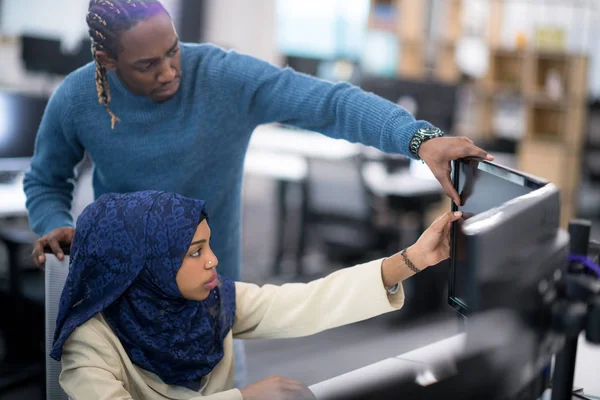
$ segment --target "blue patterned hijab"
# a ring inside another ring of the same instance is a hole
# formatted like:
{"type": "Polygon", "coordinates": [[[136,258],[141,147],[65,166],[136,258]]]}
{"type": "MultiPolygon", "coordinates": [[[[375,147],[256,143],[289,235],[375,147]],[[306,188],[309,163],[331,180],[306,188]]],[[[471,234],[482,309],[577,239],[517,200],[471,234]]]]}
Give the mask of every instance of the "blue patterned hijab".
{"type": "Polygon", "coordinates": [[[220,285],[213,289],[207,299],[201,302],[183,299],[176,283],[176,276],[199,223],[206,217],[204,202],[169,193],[154,191],[146,191],[126,194],[104,194],[85,209],[78,219],[71,251],[69,274],[61,297],[54,341],[50,357],[60,360],[64,343],[76,328],[98,313],[102,313],[134,364],[157,375],[167,384],[183,386],[196,390],[200,388],[201,378],[211,372],[223,357],[223,341],[232,327],[235,313],[235,288],[233,282],[220,277],[220,285]]]}

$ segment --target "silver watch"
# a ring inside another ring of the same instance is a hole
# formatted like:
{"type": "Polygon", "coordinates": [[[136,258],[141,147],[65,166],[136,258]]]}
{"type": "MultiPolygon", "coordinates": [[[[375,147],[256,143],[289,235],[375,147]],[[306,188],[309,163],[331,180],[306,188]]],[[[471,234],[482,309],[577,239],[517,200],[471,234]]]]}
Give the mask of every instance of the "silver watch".
{"type": "Polygon", "coordinates": [[[438,128],[432,127],[426,127],[418,130],[413,136],[410,142],[409,146],[409,150],[412,156],[418,160],[421,160],[418,154],[421,145],[426,141],[435,138],[439,137],[444,136],[444,132],[438,128]]]}

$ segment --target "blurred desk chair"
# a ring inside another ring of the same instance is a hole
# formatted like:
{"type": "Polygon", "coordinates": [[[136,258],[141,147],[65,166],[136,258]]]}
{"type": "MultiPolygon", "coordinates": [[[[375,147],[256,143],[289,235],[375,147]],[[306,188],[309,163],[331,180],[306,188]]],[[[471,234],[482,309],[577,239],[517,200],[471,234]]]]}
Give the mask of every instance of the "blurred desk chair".
{"type": "Polygon", "coordinates": [[[302,218],[299,246],[297,257],[298,275],[303,275],[303,259],[308,238],[314,235],[323,246],[325,254],[330,261],[336,261],[348,265],[360,263],[378,256],[385,251],[389,241],[385,233],[374,224],[374,208],[372,202],[372,195],[365,184],[361,172],[362,158],[358,156],[336,161],[313,158],[308,160],[308,175],[305,185],[305,199],[303,203],[302,218]]]}
{"type": "MultiPolygon", "coordinates": [[[[46,253],[47,260],[45,267],[45,294],[46,298],[45,315],[45,344],[46,394],[46,400],[69,400],[59,383],[59,378],[61,370],[61,363],[51,358],[49,354],[53,344],[60,299],[69,270],[69,255],[62,261],[58,260],[54,255],[46,253]]],[[[63,249],[67,255],[69,249],[63,249]]]]}
{"type": "Polygon", "coordinates": [[[442,200],[443,193],[440,184],[431,174],[426,166],[416,161],[411,161],[410,167],[397,170],[390,173],[384,164],[377,162],[366,162],[362,169],[362,176],[367,187],[375,194],[387,198],[390,209],[399,213],[415,212],[420,216],[418,230],[420,235],[427,227],[425,213],[430,206],[442,200]]]}
{"type": "Polygon", "coordinates": [[[8,293],[0,291],[1,301],[0,313],[1,311],[0,325],[5,337],[5,351],[4,358],[0,363],[0,394],[11,390],[25,384],[38,383],[43,393],[44,379],[43,350],[43,340],[40,335],[42,330],[41,324],[44,300],[42,286],[41,271],[32,271],[25,276],[23,266],[20,261],[20,251],[23,246],[31,246],[38,237],[29,230],[12,227],[2,227],[0,231],[0,241],[8,251],[8,293]],[[28,294],[23,291],[25,283],[29,283],[28,294]]]}
{"type": "MultiPolygon", "coordinates": [[[[418,161],[411,160],[409,168],[402,169],[389,173],[383,163],[373,162],[365,163],[362,172],[366,184],[373,193],[386,198],[389,210],[393,213],[400,215],[410,213],[418,215],[418,223],[416,239],[428,226],[426,215],[427,209],[443,199],[443,191],[439,183],[433,176],[427,166],[418,161]]],[[[427,269],[409,280],[407,287],[407,308],[402,317],[406,318],[421,317],[437,311],[445,302],[443,295],[447,274],[448,262],[442,262],[439,266],[427,269]]]]}
{"type": "MultiPolygon", "coordinates": [[[[290,183],[301,183],[302,195],[302,204],[307,204],[307,187],[304,183],[307,175],[307,164],[315,160],[324,160],[332,162],[342,162],[359,155],[361,151],[361,146],[344,140],[333,139],[319,133],[275,124],[269,124],[258,126],[251,136],[245,168],[249,173],[255,173],[273,178],[277,181],[278,206],[275,259],[272,272],[275,276],[281,274],[281,263],[284,253],[284,231],[287,208],[286,198],[290,183]]],[[[300,261],[304,255],[306,222],[304,205],[300,225],[300,237],[296,253],[296,275],[303,275],[303,269],[300,261]]]]}

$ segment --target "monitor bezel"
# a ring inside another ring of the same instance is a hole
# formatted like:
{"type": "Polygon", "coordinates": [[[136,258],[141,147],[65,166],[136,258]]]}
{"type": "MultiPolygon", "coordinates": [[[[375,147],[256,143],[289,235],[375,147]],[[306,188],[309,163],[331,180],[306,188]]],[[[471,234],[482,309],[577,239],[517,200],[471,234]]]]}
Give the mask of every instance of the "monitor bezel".
{"type": "MultiPolygon", "coordinates": [[[[471,162],[476,161],[480,164],[485,165],[485,171],[502,178],[524,187],[529,187],[534,190],[542,187],[549,183],[547,180],[498,164],[488,161],[484,161],[469,159],[459,159],[452,162],[452,181],[454,189],[459,192],[459,171],[457,164],[462,163],[467,165],[471,162]],[[507,176],[516,179],[506,179],[507,176]]],[[[455,265],[456,245],[457,223],[455,222],[451,226],[450,253],[448,279],[448,305],[464,317],[468,316],[468,306],[455,297],[455,265]]],[[[450,208],[453,213],[459,209],[453,201],[450,208]]]]}

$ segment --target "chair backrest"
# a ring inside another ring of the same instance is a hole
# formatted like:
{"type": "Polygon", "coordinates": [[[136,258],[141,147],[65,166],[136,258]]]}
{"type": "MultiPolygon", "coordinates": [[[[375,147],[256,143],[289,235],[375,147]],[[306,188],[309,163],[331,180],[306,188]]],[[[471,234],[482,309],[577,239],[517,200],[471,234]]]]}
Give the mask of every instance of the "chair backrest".
{"type": "Polygon", "coordinates": [[[371,203],[369,193],[361,174],[362,160],[359,156],[341,160],[332,160],[312,159],[308,160],[307,195],[308,216],[317,216],[326,219],[346,219],[352,221],[369,221],[372,216],[371,203]]]}
{"type": "Polygon", "coordinates": [[[61,261],[51,254],[46,254],[45,273],[45,328],[46,346],[45,350],[46,356],[46,395],[47,400],[68,400],[68,397],[59,384],[59,377],[61,370],[61,363],[51,358],[48,354],[52,348],[60,299],[69,269],[69,256],[67,256],[61,261]]]}

